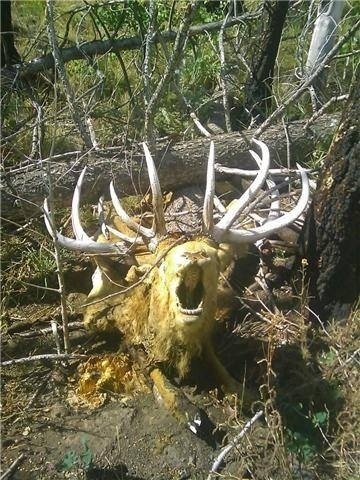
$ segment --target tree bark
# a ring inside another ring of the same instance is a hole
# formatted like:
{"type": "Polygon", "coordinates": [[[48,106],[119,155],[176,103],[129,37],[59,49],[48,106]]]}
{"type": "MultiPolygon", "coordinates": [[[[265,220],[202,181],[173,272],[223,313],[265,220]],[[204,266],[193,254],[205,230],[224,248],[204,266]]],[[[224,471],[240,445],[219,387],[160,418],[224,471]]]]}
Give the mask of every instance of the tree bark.
{"type": "MultiPolygon", "coordinates": [[[[115,179],[117,192],[122,195],[126,195],[147,191],[148,181],[146,170],[143,165],[143,153],[140,145],[134,145],[131,149],[126,147],[116,152],[103,150],[92,152],[90,160],[82,151],[75,155],[59,155],[57,161],[51,160],[51,172],[53,180],[54,196],[62,206],[69,205],[76,182],[82,168],[87,164],[88,168],[82,196],[83,202],[96,203],[100,195],[107,193],[110,180],[115,179]]],[[[193,141],[158,147],[157,152],[152,151],[163,190],[175,190],[182,186],[205,183],[207,159],[209,150],[209,139],[198,139],[193,141]]],[[[20,169],[3,173],[2,184],[2,217],[13,219],[39,214],[40,210],[36,205],[41,205],[48,193],[45,173],[47,169],[46,160],[20,169]]],[[[321,117],[308,129],[304,129],[305,121],[290,122],[288,130],[291,142],[291,158],[295,165],[296,160],[303,163],[314,148],[319,139],[331,138],[338,123],[338,117],[334,114],[321,117]]],[[[236,132],[214,136],[216,161],[223,166],[253,168],[254,164],[248,151],[250,147],[249,143],[254,134],[254,129],[240,133],[236,132]]],[[[286,165],[287,153],[287,144],[286,135],[282,126],[275,125],[267,130],[261,137],[269,146],[274,165],[286,165]]]]}
{"type": "Polygon", "coordinates": [[[14,35],[11,12],[11,0],[1,0],[0,4],[1,14],[1,68],[6,66],[8,67],[21,61],[20,55],[17,51],[14,41],[14,35]]]}
{"type": "Polygon", "coordinates": [[[310,277],[309,293],[311,298],[310,305],[311,309],[325,321],[329,319],[343,320],[347,318],[354,303],[359,299],[360,287],[360,177],[359,163],[360,151],[358,120],[360,113],[360,105],[358,100],[360,95],[360,79],[352,89],[348,103],[343,115],[341,123],[325,161],[317,191],[314,198],[311,218],[312,228],[312,235],[309,240],[308,258],[310,277]]]}
{"type": "Polygon", "coordinates": [[[260,23],[261,27],[261,31],[259,36],[257,36],[257,42],[260,38],[260,45],[254,47],[254,55],[252,61],[251,74],[246,83],[245,90],[245,107],[248,114],[248,125],[253,118],[255,124],[259,124],[264,121],[270,111],[272,104],[272,87],[275,63],[279,47],[286,16],[289,8],[289,1],[265,1],[263,18],[260,23]]]}

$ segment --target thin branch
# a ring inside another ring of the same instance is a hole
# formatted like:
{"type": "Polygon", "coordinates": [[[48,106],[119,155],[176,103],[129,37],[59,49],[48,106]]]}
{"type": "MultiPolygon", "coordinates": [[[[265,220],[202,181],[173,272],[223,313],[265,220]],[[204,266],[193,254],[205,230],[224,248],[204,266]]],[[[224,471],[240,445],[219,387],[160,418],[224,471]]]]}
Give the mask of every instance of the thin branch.
{"type": "MultiPolygon", "coordinates": [[[[63,337],[65,354],[70,354],[70,342],[68,326],[68,315],[66,293],[62,264],[62,260],[58,243],[56,239],[57,235],[53,209],[50,213],[44,212],[47,218],[51,230],[51,234],[53,239],[54,253],[53,255],[55,259],[58,284],[58,288],[60,299],[61,314],[63,330],[63,337]]],[[[54,204],[54,191],[51,170],[51,160],[46,165],[44,170],[48,183],[50,204],[54,204]]],[[[57,90],[54,84],[54,110],[57,111],[57,90]]],[[[55,137],[52,138],[50,153],[50,158],[52,157],[55,146],[55,137]]],[[[50,5],[52,0],[47,0],[48,9],[50,10],[50,5]]],[[[55,130],[57,125],[55,120],[55,130]]],[[[45,167],[41,164],[42,169],[45,167]]]]}
{"type": "Polygon", "coordinates": [[[345,35],[341,37],[338,41],[326,56],[322,62],[310,76],[300,84],[298,88],[289,96],[289,98],[280,105],[260,126],[254,133],[254,138],[257,138],[271,125],[283,114],[287,107],[300,97],[308,88],[322,71],[326,68],[328,64],[333,58],[336,53],[341,47],[360,27],[360,20],[358,20],[348,31],[345,35]]]}
{"type": "Polygon", "coordinates": [[[75,96],[68,78],[63,59],[61,50],[59,49],[56,36],[54,22],[54,0],[46,0],[46,6],[47,26],[49,41],[53,52],[56,68],[63,86],[69,109],[75,124],[87,148],[92,148],[91,138],[86,130],[82,117],[81,110],[75,99],[75,96]]]}
{"type": "Polygon", "coordinates": [[[151,142],[153,130],[153,119],[152,112],[149,108],[149,104],[151,100],[151,81],[152,73],[151,64],[153,48],[157,10],[155,0],[149,0],[149,19],[148,32],[145,38],[145,53],[142,68],[143,73],[144,95],[145,114],[144,131],[145,141],[151,142]]]}
{"type": "MultiPolygon", "coordinates": [[[[152,96],[147,106],[145,114],[147,118],[152,118],[157,104],[162,93],[169,80],[173,74],[179,63],[184,50],[184,48],[190,26],[191,21],[197,8],[197,4],[190,3],[187,7],[187,10],[176,37],[173,53],[168,63],[165,71],[152,96]]],[[[145,129],[146,131],[146,124],[145,129]]]]}
{"type": "Polygon", "coordinates": [[[334,96],[329,99],[323,106],[314,113],[306,123],[303,128],[306,129],[311,125],[313,124],[315,120],[321,116],[325,111],[328,108],[334,103],[335,103],[339,101],[347,100],[349,98],[349,94],[345,94],[345,95],[334,96]]]}
{"type": "MultiPolygon", "coordinates": [[[[40,335],[44,335],[52,333],[52,327],[45,327],[47,328],[42,328],[37,330],[33,330],[25,332],[15,332],[14,335],[24,338],[30,338],[35,337],[40,335]]],[[[68,323],[68,327],[69,331],[74,330],[81,328],[85,327],[84,326],[83,322],[77,321],[73,322],[68,323]]],[[[59,325],[58,328],[62,329],[62,325],[59,325]]]]}
{"type": "Polygon", "coordinates": [[[14,474],[18,467],[22,462],[25,458],[25,454],[23,453],[22,452],[16,460],[15,458],[15,460],[5,472],[1,475],[0,480],[6,480],[12,477],[13,473],[14,474]]]}
{"type": "MultiPolygon", "coordinates": [[[[59,287],[58,290],[60,297],[61,314],[63,327],[63,334],[65,355],[70,352],[70,343],[68,325],[68,316],[66,294],[63,272],[62,263],[59,246],[56,240],[56,229],[54,219],[53,210],[51,209],[50,213],[44,212],[44,215],[48,216],[49,224],[51,228],[51,232],[53,240],[54,250],[54,255],[57,269],[56,270],[58,282],[59,287]]],[[[51,174],[52,173],[48,172],[49,188],[49,198],[52,199],[54,195],[53,196],[53,191],[51,178],[51,174]]]]}
{"type": "Polygon", "coordinates": [[[195,112],[191,112],[190,115],[190,116],[194,123],[202,134],[207,137],[211,137],[211,135],[209,131],[202,125],[195,112]]]}
{"type": "Polygon", "coordinates": [[[32,139],[31,152],[29,156],[32,160],[41,157],[42,130],[42,126],[41,125],[43,121],[43,108],[35,99],[30,101],[34,107],[36,111],[36,117],[35,124],[33,128],[33,134],[32,139]]]}
{"type": "MultiPolygon", "coordinates": [[[[81,49],[77,46],[59,49],[64,64],[73,60],[86,60],[95,55],[103,55],[120,51],[136,50],[142,48],[143,42],[142,37],[130,37],[126,38],[122,38],[102,40],[97,40],[81,44],[81,49]]],[[[32,75],[54,68],[54,58],[52,53],[39,57],[27,62],[17,65],[17,70],[21,76],[32,75]]],[[[189,36],[194,36],[216,31],[220,30],[224,21],[218,21],[192,26],[189,30],[189,36]]],[[[246,20],[250,20],[258,17],[259,11],[251,13],[247,13],[236,18],[231,18],[226,26],[228,28],[241,23],[246,20]]],[[[155,44],[159,42],[161,36],[163,41],[168,42],[174,42],[178,33],[174,31],[165,31],[156,35],[154,39],[155,44]]]]}
{"type": "Polygon", "coordinates": [[[211,468],[210,473],[207,478],[207,480],[211,480],[214,478],[213,474],[217,472],[224,460],[226,455],[235,447],[250,429],[256,421],[262,417],[264,412],[260,410],[247,422],[243,428],[226,447],[223,448],[223,449],[215,460],[211,468]]]}
{"type": "Polygon", "coordinates": [[[224,19],[223,24],[220,30],[218,38],[218,42],[220,57],[220,82],[222,90],[223,105],[224,109],[225,123],[227,132],[231,132],[232,130],[231,124],[229,102],[229,98],[227,84],[226,62],[224,44],[224,32],[232,11],[232,4],[230,4],[228,9],[228,13],[224,19]]]}
{"type": "Polygon", "coordinates": [[[45,354],[35,355],[27,357],[16,359],[5,361],[0,363],[0,367],[11,366],[17,364],[29,363],[35,361],[51,360],[52,361],[66,360],[84,358],[88,358],[88,355],[80,354],[68,354],[45,354]]]}
{"type": "Polygon", "coordinates": [[[348,53],[340,54],[335,56],[334,59],[338,59],[345,58],[352,56],[358,56],[360,54],[360,50],[355,50],[353,51],[348,53]]]}

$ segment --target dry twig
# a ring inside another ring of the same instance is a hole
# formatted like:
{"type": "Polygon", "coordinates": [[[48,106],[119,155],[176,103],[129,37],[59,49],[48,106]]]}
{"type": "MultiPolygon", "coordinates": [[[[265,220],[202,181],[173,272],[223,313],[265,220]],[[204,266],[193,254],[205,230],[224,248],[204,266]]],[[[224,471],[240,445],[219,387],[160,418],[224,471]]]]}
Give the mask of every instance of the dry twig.
{"type": "Polygon", "coordinates": [[[1,475],[0,480],[6,480],[10,478],[15,472],[18,467],[22,462],[25,458],[25,454],[23,453],[21,453],[18,458],[14,461],[6,471],[1,475]]]}
{"type": "Polygon", "coordinates": [[[63,85],[69,109],[71,113],[74,122],[87,148],[92,149],[92,142],[90,136],[86,130],[84,122],[82,118],[84,116],[81,112],[80,108],[75,99],[75,96],[68,78],[61,52],[58,46],[55,30],[54,21],[54,0],[46,0],[46,6],[47,26],[49,41],[52,48],[55,63],[58,74],[63,85]]]}
{"type": "Polygon", "coordinates": [[[245,425],[243,428],[226,447],[225,446],[213,463],[211,468],[210,473],[207,478],[207,480],[211,480],[214,478],[213,474],[217,472],[224,460],[226,456],[240,441],[250,429],[257,420],[263,416],[263,410],[259,410],[245,425]]]}
{"type": "Polygon", "coordinates": [[[358,20],[348,31],[345,35],[341,37],[338,41],[326,56],[322,62],[308,78],[302,82],[296,90],[261,124],[254,134],[254,138],[257,138],[271,125],[285,112],[286,108],[301,96],[326,67],[340,48],[360,27],[360,20],[358,20]]]}
{"type": "Polygon", "coordinates": [[[88,355],[80,354],[68,354],[42,354],[30,356],[17,359],[8,360],[0,363],[0,367],[4,367],[11,366],[17,364],[29,363],[35,361],[40,361],[47,360],[54,361],[67,360],[83,358],[88,358],[88,355]]]}

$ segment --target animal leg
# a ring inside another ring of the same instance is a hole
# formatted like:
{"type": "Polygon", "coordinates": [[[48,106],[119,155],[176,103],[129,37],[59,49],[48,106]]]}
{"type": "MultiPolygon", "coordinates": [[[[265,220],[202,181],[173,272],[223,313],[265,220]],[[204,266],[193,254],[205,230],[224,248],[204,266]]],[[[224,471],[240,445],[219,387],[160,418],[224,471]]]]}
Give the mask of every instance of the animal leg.
{"type": "Polygon", "coordinates": [[[169,381],[159,368],[156,368],[150,372],[150,376],[154,384],[153,391],[156,398],[180,423],[186,424],[191,421],[198,412],[198,410],[182,392],[169,381]]]}

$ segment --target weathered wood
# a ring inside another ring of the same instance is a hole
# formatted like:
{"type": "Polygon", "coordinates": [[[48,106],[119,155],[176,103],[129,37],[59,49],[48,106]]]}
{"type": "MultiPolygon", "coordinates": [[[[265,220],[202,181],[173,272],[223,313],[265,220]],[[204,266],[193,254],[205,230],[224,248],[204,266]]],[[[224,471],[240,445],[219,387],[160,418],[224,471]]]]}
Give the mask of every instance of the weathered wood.
{"type": "MultiPolygon", "coordinates": [[[[88,166],[82,197],[84,202],[96,203],[100,195],[107,194],[110,180],[115,179],[117,192],[123,196],[147,191],[148,182],[141,145],[136,144],[131,148],[125,147],[117,153],[96,153],[92,157],[86,156],[80,160],[74,156],[50,164],[54,187],[55,197],[60,205],[69,205],[78,176],[84,165],[88,166]]],[[[175,190],[181,186],[193,184],[203,184],[205,180],[207,159],[209,148],[209,139],[200,139],[159,147],[157,153],[152,149],[163,190],[175,190]]],[[[2,217],[10,218],[40,214],[40,206],[48,193],[46,174],[47,161],[13,173],[9,172],[3,174],[2,197],[2,217]]],[[[306,130],[304,130],[305,121],[297,121],[289,124],[289,134],[291,141],[291,160],[293,166],[296,161],[304,162],[314,149],[320,137],[322,142],[327,138],[331,138],[338,123],[339,116],[333,115],[324,115],[306,130]]],[[[217,163],[230,167],[255,167],[248,150],[254,130],[248,130],[241,133],[233,133],[214,136],[217,163]]],[[[268,144],[272,154],[273,164],[286,165],[286,136],[282,126],[275,126],[268,129],[261,138],[268,144]]]]}
{"type": "Polygon", "coordinates": [[[360,113],[359,97],[360,93],[360,80],[353,88],[338,131],[325,161],[318,188],[314,198],[312,212],[313,236],[310,240],[308,259],[311,273],[310,284],[311,309],[324,320],[331,319],[342,320],[347,318],[354,303],[359,299],[360,289],[360,174],[359,166],[360,148],[360,137],[358,121],[360,113]]]}

